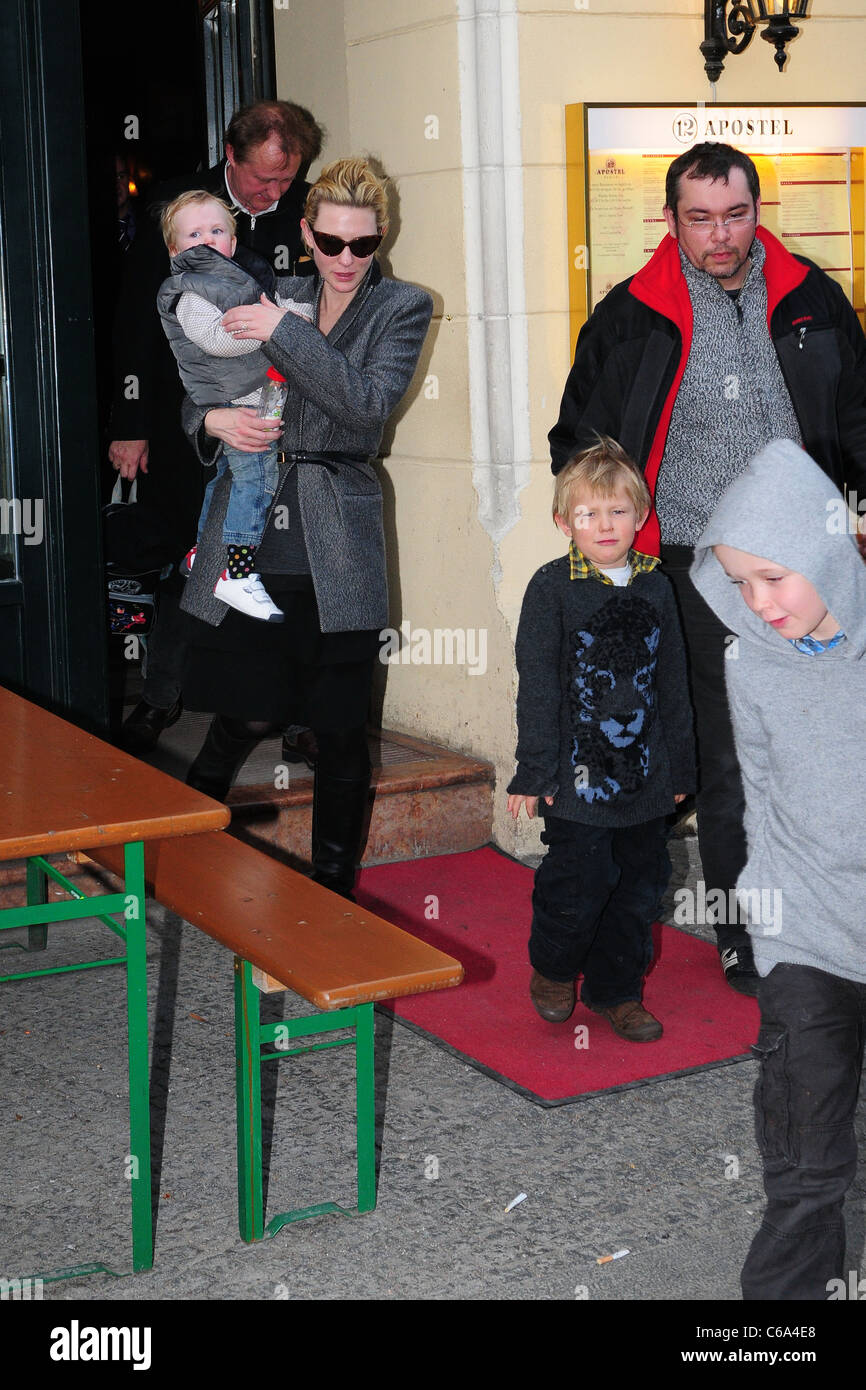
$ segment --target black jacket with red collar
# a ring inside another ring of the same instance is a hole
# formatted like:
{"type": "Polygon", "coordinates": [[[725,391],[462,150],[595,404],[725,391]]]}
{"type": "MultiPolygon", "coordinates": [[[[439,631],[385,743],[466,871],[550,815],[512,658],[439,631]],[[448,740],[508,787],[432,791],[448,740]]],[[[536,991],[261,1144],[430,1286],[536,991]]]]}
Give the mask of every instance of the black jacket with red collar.
{"type": "MultiPolygon", "coordinates": [[[[558,422],[549,434],[554,474],[576,451],[593,443],[595,432],[615,437],[644,470],[650,491],[654,493],[676,395],[686,367],[692,336],[692,307],[675,240],[666,235],[649,262],[636,275],[614,287],[599,304],[579,334],[574,362],[566,383],[558,422]]],[[[791,255],[774,236],[761,227],[756,232],[764,247],[768,326],[800,426],[804,448],[838,485],[866,498],[866,340],[855,313],[840,286],[811,261],[791,255]]],[[[654,510],[634,543],[644,553],[658,553],[660,531],[654,510]]]]}

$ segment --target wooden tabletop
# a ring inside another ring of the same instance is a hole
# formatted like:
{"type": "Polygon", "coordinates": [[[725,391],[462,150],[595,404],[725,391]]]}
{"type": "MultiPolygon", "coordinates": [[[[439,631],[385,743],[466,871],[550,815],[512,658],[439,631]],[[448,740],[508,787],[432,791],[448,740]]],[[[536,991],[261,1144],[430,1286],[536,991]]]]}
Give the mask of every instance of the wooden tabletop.
{"type": "Polygon", "coordinates": [[[231,818],[228,808],[0,686],[0,860],[192,834],[224,828],[231,818]]]}

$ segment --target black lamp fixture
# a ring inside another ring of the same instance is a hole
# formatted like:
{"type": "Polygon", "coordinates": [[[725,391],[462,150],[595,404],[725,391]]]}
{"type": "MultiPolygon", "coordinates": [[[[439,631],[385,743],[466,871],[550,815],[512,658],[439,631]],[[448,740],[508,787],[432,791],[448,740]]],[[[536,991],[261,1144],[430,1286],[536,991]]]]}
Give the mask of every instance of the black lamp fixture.
{"type": "Polygon", "coordinates": [[[800,32],[791,21],[809,18],[807,10],[808,0],[737,0],[729,5],[729,0],[705,0],[705,38],[699,47],[705,59],[705,69],[710,82],[715,83],[723,70],[725,56],[729,54],[739,54],[748,46],[758,26],[763,26],[761,38],[775,45],[774,59],[781,73],[786,60],[785,45],[800,32]]]}

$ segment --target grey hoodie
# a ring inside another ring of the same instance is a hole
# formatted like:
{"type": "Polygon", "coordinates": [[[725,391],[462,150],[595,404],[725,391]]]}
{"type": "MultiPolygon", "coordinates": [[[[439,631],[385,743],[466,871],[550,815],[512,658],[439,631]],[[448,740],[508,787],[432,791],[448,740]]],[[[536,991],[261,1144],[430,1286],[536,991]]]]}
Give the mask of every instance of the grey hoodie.
{"type": "Polygon", "coordinates": [[[698,543],[691,573],[697,589],[738,640],[729,646],[726,674],[736,745],[745,788],[748,861],[736,885],[741,904],[749,894],[751,933],[758,972],[764,976],[780,961],[811,966],[855,981],[866,982],[866,836],[863,825],[863,759],[866,737],[866,574],[840,493],[819,466],[791,440],[768,443],[720,499],[698,543]],[[710,546],[723,543],[804,574],[847,636],[838,646],[814,655],[803,653],[747,608],[739,589],[728,579],[710,546]]]}

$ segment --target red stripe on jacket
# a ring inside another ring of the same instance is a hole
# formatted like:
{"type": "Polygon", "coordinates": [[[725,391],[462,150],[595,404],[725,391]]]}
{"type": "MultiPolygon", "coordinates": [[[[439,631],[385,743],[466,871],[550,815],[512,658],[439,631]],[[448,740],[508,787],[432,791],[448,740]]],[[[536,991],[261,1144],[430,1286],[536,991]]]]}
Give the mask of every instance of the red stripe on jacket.
{"type": "MultiPolygon", "coordinates": [[[[693,334],[693,312],[687,285],[680,262],[678,244],[668,233],[657,248],[651,259],[632,279],[628,290],[638,300],[674,323],[681,335],[682,349],[676,375],[664,404],[645,468],[646,481],[653,499],[674,405],[689,357],[693,334]]],[[[809,272],[809,268],[788,252],[777,238],[759,226],[755,232],[765,249],[764,277],[767,285],[767,322],[769,331],[773,312],[782,299],[801,284],[809,272]]],[[[633,547],[645,553],[659,555],[661,531],[654,506],[646,522],[636,535],[633,547]]]]}

